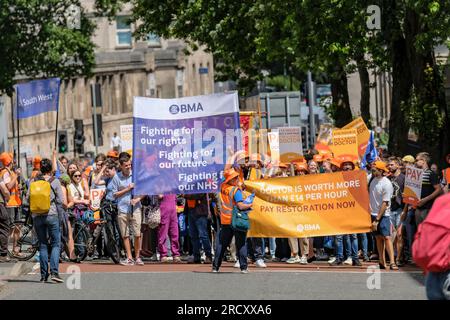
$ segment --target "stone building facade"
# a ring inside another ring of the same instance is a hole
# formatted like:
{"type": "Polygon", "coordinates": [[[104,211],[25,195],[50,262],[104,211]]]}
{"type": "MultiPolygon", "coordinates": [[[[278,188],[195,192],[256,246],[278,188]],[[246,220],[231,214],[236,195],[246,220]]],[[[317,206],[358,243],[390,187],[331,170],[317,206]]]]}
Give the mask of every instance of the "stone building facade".
{"type": "MultiPolygon", "coordinates": [[[[102,131],[103,145],[99,147],[99,152],[107,152],[110,148],[110,142],[114,132],[120,133],[120,125],[132,124],[133,96],[144,96],[162,98],[173,98],[214,93],[214,71],[212,55],[200,49],[189,56],[182,53],[186,45],[182,40],[162,39],[150,34],[147,41],[138,41],[131,36],[135,26],[127,24],[127,18],[131,9],[128,5],[114,20],[110,21],[106,18],[92,17],[97,26],[93,40],[96,46],[96,64],[92,78],[83,78],[65,79],[61,80],[58,131],[67,131],[69,146],[67,157],[73,157],[75,128],[74,119],[83,119],[84,135],[86,139],[83,152],[94,151],[93,118],[90,84],[95,82],[101,84],[102,107],[97,109],[97,113],[102,115],[102,131]]],[[[28,158],[38,154],[42,156],[50,156],[55,146],[56,112],[50,112],[26,119],[20,120],[20,147],[23,161],[26,152],[28,158]]],[[[17,131],[17,122],[13,123],[11,115],[11,98],[4,99],[7,111],[9,150],[14,147],[13,128],[17,131]]],[[[94,0],[86,0],[81,2],[88,12],[92,10],[94,0]]]]}

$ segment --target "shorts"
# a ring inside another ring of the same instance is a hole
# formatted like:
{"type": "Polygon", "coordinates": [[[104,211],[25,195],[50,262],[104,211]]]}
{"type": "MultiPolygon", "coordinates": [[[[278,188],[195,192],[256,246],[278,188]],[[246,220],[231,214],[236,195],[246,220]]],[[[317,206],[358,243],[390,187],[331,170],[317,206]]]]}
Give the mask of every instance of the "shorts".
{"type": "Polygon", "coordinates": [[[390,219],[393,226],[396,231],[398,228],[401,224],[400,220],[403,209],[400,208],[396,210],[390,212],[390,219]]]}
{"type": "Polygon", "coordinates": [[[141,229],[142,215],[141,210],[140,208],[136,208],[133,213],[134,214],[128,214],[120,212],[118,216],[118,223],[120,232],[122,237],[129,237],[130,235],[130,230],[135,237],[139,237],[141,234],[141,229]]]}
{"type": "MultiPolygon", "coordinates": [[[[391,236],[391,222],[390,217],[383,216],[380,221],[377,228],[377,231],[372,233],[376,236],[382,236],[386,237],[391,236]]],[[[372,221],[373,223],[376,219],[376,216],[371,216],[372,221]]]]}

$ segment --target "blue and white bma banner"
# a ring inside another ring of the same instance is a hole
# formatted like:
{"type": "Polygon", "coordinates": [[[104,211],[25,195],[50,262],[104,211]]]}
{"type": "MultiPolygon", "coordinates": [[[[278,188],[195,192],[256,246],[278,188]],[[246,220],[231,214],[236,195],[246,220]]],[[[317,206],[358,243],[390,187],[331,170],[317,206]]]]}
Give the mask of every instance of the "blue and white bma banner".
{"type": "Polygon", "coordinates": [[[133,181],[135,185],[134,194],[141,195],[172,194],[186,194],[216,192],[219,187],[229,149],[235,151],[241,148],[238,97],[235,93],[218,94],[171,99],[159,99],[139,97],[134,97],[133,142],[133,181]]]}
{"type": "Polygon", "coordinates": [[[17,101],[17,118],[20,119],[31,117],[41,113],[58,110],[59,99],[60,79],[58,78],[49,78],[51,79],[29,81],[31,82],[20,84],[16,85],[17,101]]]}

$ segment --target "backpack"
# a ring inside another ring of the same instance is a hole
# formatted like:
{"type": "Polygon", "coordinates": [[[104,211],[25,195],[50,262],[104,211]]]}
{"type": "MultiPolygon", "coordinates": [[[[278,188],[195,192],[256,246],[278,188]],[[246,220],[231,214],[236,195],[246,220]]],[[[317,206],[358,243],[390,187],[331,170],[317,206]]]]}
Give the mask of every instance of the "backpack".
{"type": "Polygon", "coordinates": [[[32,214],[46,214],[49,212],[51,205],[51,194],[53,190],[51,184],[55,178],[53,177],[47,181],[43,178],[39,178],[30,183],[30,210],[32,214]]]}
{"type": "Polygon", "coordinates": [[[413,243],[413,258],[415,263],[420,267],[427,272],[444,272],[450,269],[450,194],[437,198],[425,221],[420,224],[413,243]]]}

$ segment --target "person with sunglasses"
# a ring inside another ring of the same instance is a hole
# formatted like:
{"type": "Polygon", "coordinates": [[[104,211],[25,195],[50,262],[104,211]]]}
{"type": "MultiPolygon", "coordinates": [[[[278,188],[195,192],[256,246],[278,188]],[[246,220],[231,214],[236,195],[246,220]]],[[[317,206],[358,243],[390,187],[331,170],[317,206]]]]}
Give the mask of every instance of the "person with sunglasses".
{"type": "Polygon", "coordinates": [[[68,208],[79,207],[84,208],[90,205],[90,201],[86,199],[85,190],[82,185],[82,176],[81,171],[77,170],[70,173],[69,177],[70,175],[71,182],[68,186],[68,208]]]}
{"type": "Polygon", "coordinates": [[[101,153],[101,154],[97,155],[94,161],[95,165],[92,171],[90,172],[88,180],[89,186],[92,189],[104,189],[106,188],[106,184],[104,179],[97,179],[98,176],[102,176],[103,171],[102,170],[105,166],[106,157],[105,155],[101,153]]]}

